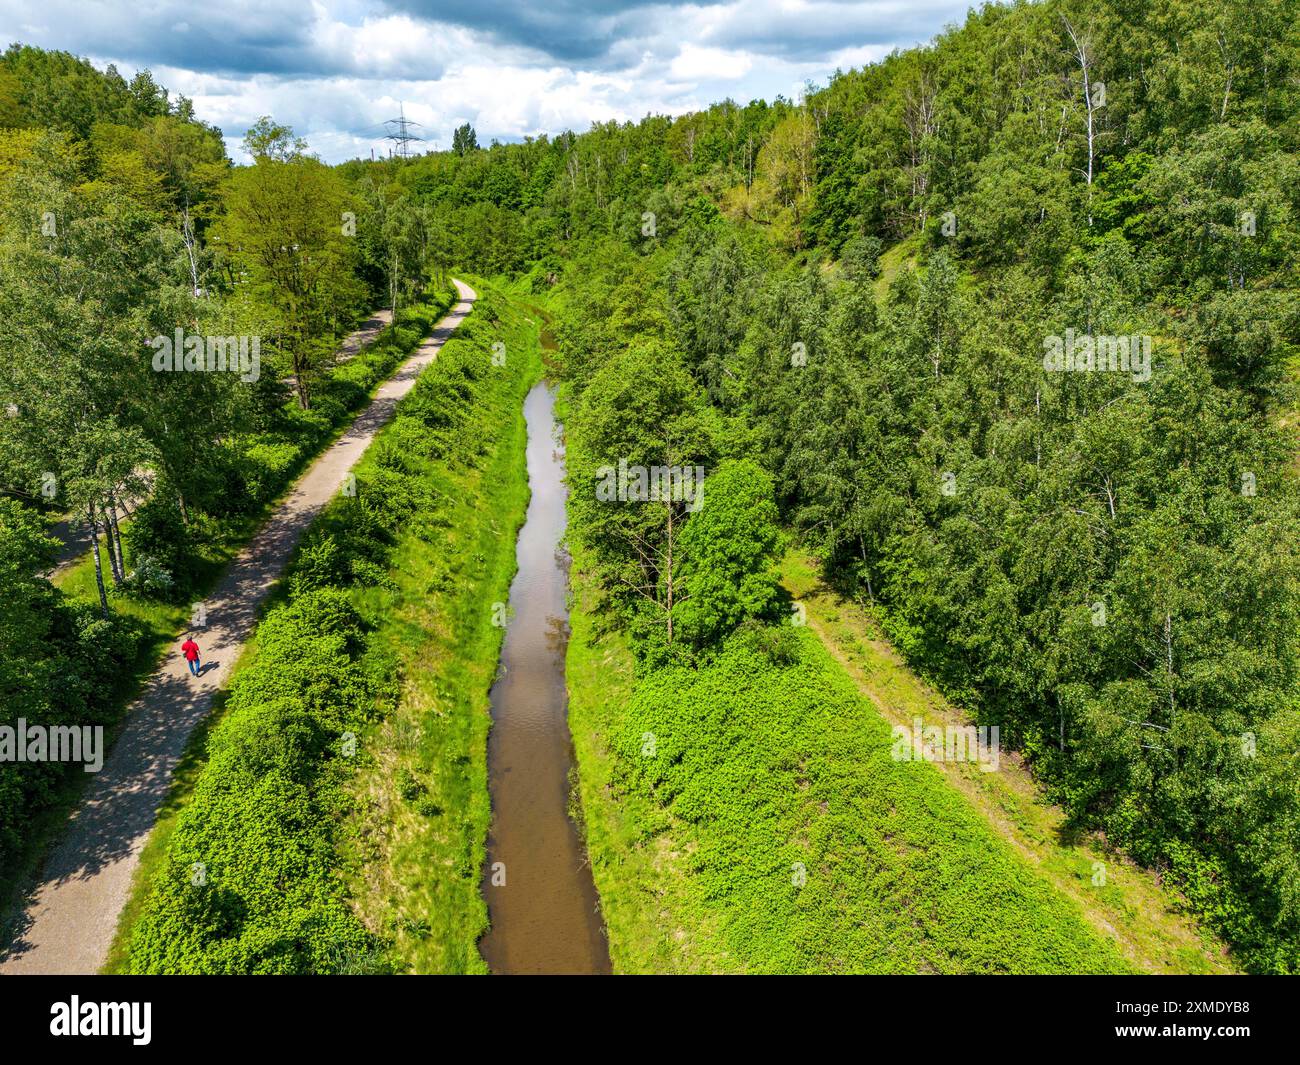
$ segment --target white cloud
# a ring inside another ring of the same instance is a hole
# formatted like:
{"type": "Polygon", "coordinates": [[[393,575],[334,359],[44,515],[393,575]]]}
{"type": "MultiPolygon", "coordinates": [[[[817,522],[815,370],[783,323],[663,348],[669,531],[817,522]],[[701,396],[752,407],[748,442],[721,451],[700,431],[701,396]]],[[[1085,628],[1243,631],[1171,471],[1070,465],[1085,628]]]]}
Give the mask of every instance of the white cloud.
{"type": "Polygon", "coordinates": [[[197,6],[178,0],[110,0],[89,6],[81,0],[43,0],[41,27],[29,25],[30,0],[0,0],[0,36],[115,63],[126,76],[148,65],[162,84],[193,99],[198,117],[222,128],[234,158],[245,128],[265,113],[294,127],[329,162],[386,150],[383,123],[402,106],[427,137],[446,147],[455,124],[474,123],[481,142],[588,128],[593,122],[635,120],[649,113],[681,114],[729,96],[743,103],[755,97],[797,96],[803,85],[928,38],[965,12],[967,0],[699,0],[681,5],[670,0],[555,0],[536,6],[493,0],[238,0],[197,6]]]}
{"type": "Polygon", "coordinates": [[[734,52],[712,47],[701,47],[687,42],[671,62],[669,68],[672,77],[683,80],[732,80],[742,78],[753,66],[753,59],[745,52],[734,52]]]}

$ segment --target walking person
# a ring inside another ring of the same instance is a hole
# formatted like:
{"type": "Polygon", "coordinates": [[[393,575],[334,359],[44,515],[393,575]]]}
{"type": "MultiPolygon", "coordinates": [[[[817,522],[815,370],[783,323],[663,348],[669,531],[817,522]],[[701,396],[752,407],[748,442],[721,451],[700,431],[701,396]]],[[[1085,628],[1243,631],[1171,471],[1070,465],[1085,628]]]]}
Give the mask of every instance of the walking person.
{"type": "Polygon", "coordinates": [[[183,655],[187,661],[191,673],[196,677],[200,675],[200,652],[197,644],[193,639],[192,633],[190,634],[182,645],[181,650],[183,655]]]}

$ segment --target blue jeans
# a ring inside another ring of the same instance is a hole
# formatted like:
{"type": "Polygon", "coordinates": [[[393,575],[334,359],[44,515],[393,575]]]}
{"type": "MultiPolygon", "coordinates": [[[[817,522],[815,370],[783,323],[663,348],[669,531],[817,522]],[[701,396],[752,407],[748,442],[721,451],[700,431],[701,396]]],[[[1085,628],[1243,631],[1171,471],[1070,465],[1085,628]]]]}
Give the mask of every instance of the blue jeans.
{"type": "Polygon", "coordinates": [[[197,677],[200,672],[200,666],[199,659],[197,658],[187,661],[192,674],[197,677]]]}

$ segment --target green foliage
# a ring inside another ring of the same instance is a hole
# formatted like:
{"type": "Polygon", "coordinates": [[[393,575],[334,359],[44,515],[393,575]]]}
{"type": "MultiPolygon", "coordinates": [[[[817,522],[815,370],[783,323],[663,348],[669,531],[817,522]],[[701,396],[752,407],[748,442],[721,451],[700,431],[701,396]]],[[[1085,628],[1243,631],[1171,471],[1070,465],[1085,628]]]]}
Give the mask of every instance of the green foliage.
{"type": "Polygon", "coordinates": [[[249,508],[260,506],[270,502],[287,483],[291,474],[298,464],[304,449],[303,434],[297,433],[294,440],[266,440],[251,444],[243,453],[242,460],[245,465],[243,495],[249,508]]]}
{"type": "Polygon", "coordinates": [[[360,310],[361,286],[355,274],[357,249],[344,228],[345,213],[351,205],[348,189],[338,174],[302,152],[306,146],[293,140],[290,130],[273,126],[250,130],[255,164],[232,172],[224,197],[225,213],[216,225],[216,237],[239,279],[241,299],[252,300],[280,351],[287,356],[301,407],[310,407],[314,382],[334,346],[327,342],[360,310]]]}
{"type": "Polygon", "coordinates": [[[779,578],[776,567],[780,543],[777,509],[770,476],[753,460],[736,460],[722,464],[704,483],[702,507],[690,517],[680,538],[682,583],[685,596],[674,606],[682,637],[701,647],[716,643],[749,619],[771,619],[779,602],[779,578]]]}
{"type": "Polygon", "coordinates": [[[619,624],[631,625],[647,648],[673,648],[673,626],[683,581],[677,544],[714,453],[713,428],[701,395],[674,349],[658,340],[640,340],[608,361],[592,378],[571,421],[567,480],[571,487],[569,505],[576,534],[589,553],[608,595],[607,607],[619,624]],[[639,496],[630,479],[639,476],[645,490],[639,496]]]}
{"type": "Polygon", "coordinates": [[[385,662],[365,657],[364,625],[345,592],[322,588],[274,609],[258,628],[259,654],[231,686],[230,711],[209,740],[209,761],[169,846],[168,859],[133,936],[131,964],[135,972],[208,973],[336,972],[348,956],[370,949],[373,942],[337,893],[331,826],[338,811],[338,779],[346,773],[344,738],[395,699],[394,683],[385,662]]]}
{"type": "Polygon", "coordinates": [[[473,128],[468,122],[456,128],[453,134],[452,151],[461,156],[478,149],[477,137],[473,128]]]}
{"type": "MultiPolygon", "coordinates": [[[[1256,971],[1295,971],[1300,955],[1300,800],[1276,782],[1295,766],[1291,719],[1300,694],[1300,573],[1290,531],[1299,519],[1290,429],[1297,345],[1295,87],[1275,75],[1300,69],[1300,38],[1278,2],[1251,13],[1269,32],[1250,32],[1241,6],[1177,1],[1142,7],[1100,0],[982,8],[932,44],[845,74],[746,128],[733,104],[518,150],[520,168],[557,154],[564,175],[542,207],[560,221],[552,244],[570,260],[558,281],[557,369],[570,391],[571,530],[601,591],[600,619],[630,635],[646,684],[683,663],[655,618],[672,586],[679,638],[689,616],[716,642],[746,613],[734,606],[749,568],[711,556],[704,599],[683,598],[691,538],[708,524],[687,514],[669,580],[665,508],[599,507],[590,492],[598,467],[624,454],[651,454],[684,405],[664,405],[662,394],[696,395],[691,417],[708,429],[708,460],[751,458],[770,474],[780,513],[820,556],[829,583],[880,608],[887,632],[913,665],[1029,757],[1046,789],[1079,828],[1096,829],[1185,888],[1190,907],[1256,971]],[[1151,363],[1141,372],[1050,373],[1043,360],[1053,337],[1146,337],[1151,363]],[[666,150],[666,175],[641,151],[657,132],[666,150]],[[650,234],[632,224],[634,205],[656,215],[650,234]],[[602,197],[581,187],[600,158],[602,197]],[[696,209],[702,192],[723,218],[696,209]]],[[[462,204],[475,195],[464,185],[446,198],[462,204]]]]}
{"type": "MultiPolygon", "coordinates": [[[[10,498],[0,497],[0,726],[17,730],[20,719],[30,726],[110,726],[114,718],[114,679],[134,654],[138,630],[130,621],[114,616],[105,620],[93,606],[65,601],[41,574],[53,558],[54,543],[43,535],[42,522],[29,508],[10,498]]],[[[56,798],[68,781],[84,774],[82,765],[49,761],[19,762],[10,757],[0,762],[0,875],[10,876],[13,862],[32,831],[33,822],[56,798]]]]}
{"type": "MultiPolygon", "coordinates": [[[[96,513],[144,468],[160,472],[182,508],[254,513],[331,434],[399,355],[383,345],[324,376],[324,355],[368,293],[400,308],[451,262],[519,276],[559,310],[550,364],[570,402],[570,528],[601,589],[601,619],[633,637],[648,685],[684,669],[682,648],[741,642],[775,669],[794,669],[788,640],[744,619],[768,610],[769,508],[741,491],[718,524],[678,502],[607,506],[594,494],[602,466],[756,463],[770,479],[779,514],[817,550],[829,582],[880,607],[887,632],[915,665],[1021,749],[1077,826],[1097,828],[1182,886],[1191,904],[1258,971],[1296,971],[1300,924],[1294,717],[1300,668],[1294,441],[1277,429],[1289,417],[1300,322],[1295,291],[1300,32],[1282,0],[1225,5],[1207,0],[1045,2],[980,8],[930,44],[836,76],[801,101],[754,102],[481,148],[471,127],[458,129],[452,151],[326,169],[270,118],[251,131],[256,163],[228,178],[218,139],[146,76],[126,80],[66,55],[13,46],[0,61],[0,318],[6,350],[0,393],[20,414],[0,421],[0,478],[24,496],[44,469],[58,471],[62,503],[96,513]],[[137,340],[183,320],[234,324],[272,338],[267,359],[296,374],[301,410],[285,409],[273,380],[248,389],[141,372],[137,340]],[[1067,333],[1151,338],[1151,376],[1044,371],[1044,342],[1067,333]],[[293,269],[305,242],[315,281],[301,293],[293,269]],[[355,241],[338,229],[345,211],[358,214],[355,241]],[[60,220],[56,239],[40,233],[49,210],[60,220]]],[[[384,497],[359,504],[305,547],[294,596],[355,579],[380,590],[391,522],[436,538],[427,498],[395,488],[429,446],[472,461],[487,445],[472,421],[485,367],[447,348],[445,370],[414,394],[375,475],[384,497]]],[[[374,953],[340,926],[336,969],[369,966],[374,953]]],[[[485,300],[466,332],[482,339],[498,309],[485,300]]],[[[806,954],[776,952],[774,966],[804,965],[806,954]]]]}
{"type": "Polygon", "coordinates": [[[401,312],[399,322],[385,330],[366,349],[331,372],[318,383],[312,409],[304,412],[294,403],[280,410],[272,428],[237,439],[221,458],[226,467],[207,504],[215,513],[234,514],[255,512],[279,495],[308,460],[324,446],[353,413],[365,405],[374,389],[399,366],[451,305],[454,291],[449,286],[401,312]]]}
{"type": "Polygon", "coordinates": [[[738,633],[706,669],[668,668],[646,677],[626,704],[608,710],[614,788],[656,812],[642,823],[638,845],[649,846],[665,832],[690,869],[680,920],[689,916],[717,928],[736,970],[768,973],[990,973],[1125,972],[1125,962],[968,807],[929,764],[891,759],[891,731],[804,631],[787,627],[738,633]]]}
{"type": "MultiPolygon", "coordinates": [[[[249,131],[256,164],[232,172],[219,131],[196,120],[190,100],[170,97],[146,70],[127,83],[111,66],[102,72],[67,54],[14,45],[0,57],[0,293],[6,356],[0,380],[0,488],[9,494],[96,524],[94,609],[83,604],[85,566],[72,568],[69,599],[36,576],[53,564],[43,541],[23,535],[38,511],[21,506],[0,518],[13,549],[12,627],[0,639],[6,709],[35,723],[112,725],[179,617],[177,604],[209,585],[257,517],[411,351],[454,297],[436,263],[426,230],[405,201],[386,202],[379,248],[386,256],[382,278],[396,311],[394,326],[342,366],[331,365],[339,334],[353,328],[368,283],[346,224],[349,210],[358,215],[360,236],[372,219],[337,173],[306,155],[306,144],[269,118],[249,131]],[[187,336],[255,336],[265,341],[257,382],[229,373],[157,373],[143,338],[187,336]],[[125,501],[133,510],[119,546],[105,516],[125,501]],[[288,406],[282,376],[295,370],[303,404],[288,406]]],[[[16,856],[29,863],[42,835],[41,816],[74,800],[65,766],[7,763],[0,767],[0,870],[8,883],[16,856]]],[[[383,578],[383,550],[362,551],[353,538],[345,573],[372,582],[383,578]]],[[[356,526],[391,516],[366,512],[356,526]]],[[[356,967],[348,948],[338,965],[356,967]]]]}
{"type": "Polygon", "coordinates": [[[161,490],[137,507],[123,535],[127,547],[135,560],[150,559],[170,577],[174,593],[182,596],[193,588],[193,582],[197,575],[195,567],[196,544],[192,531],[185,523],[171,491],[161,490]]]}

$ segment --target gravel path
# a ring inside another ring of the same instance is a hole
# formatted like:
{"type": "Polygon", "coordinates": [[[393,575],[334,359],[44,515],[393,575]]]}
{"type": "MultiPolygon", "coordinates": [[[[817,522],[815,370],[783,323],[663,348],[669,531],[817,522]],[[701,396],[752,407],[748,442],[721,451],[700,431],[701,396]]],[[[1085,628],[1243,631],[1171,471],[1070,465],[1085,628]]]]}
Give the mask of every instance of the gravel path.
{"type": "Polygon", "coordinates": [[[89,974],[104,964],[143,848],[192,729],[205,717],[253,628],[259,606],[284,567],[300,535],[344,484],[344,479],[447,338],[470,311],[476,293],[455,280],[461,299],[410,359],[383,385],[349,429],[313,463],[263,528],[227,570],[220,584],[206,601],[207,626],[195,633],[202,653],[203,671],[198,679],[191,677],[177,646],[150,680],[127,716],[127,724],[27,896],[13,939],[4,947],[0,973],[89,974]]]}

